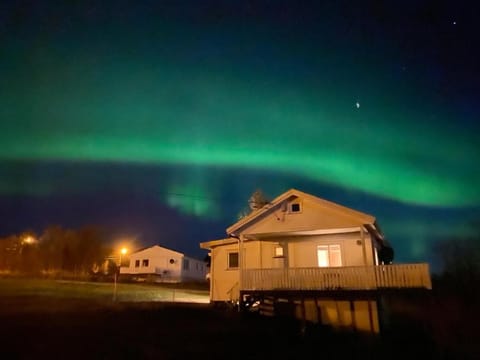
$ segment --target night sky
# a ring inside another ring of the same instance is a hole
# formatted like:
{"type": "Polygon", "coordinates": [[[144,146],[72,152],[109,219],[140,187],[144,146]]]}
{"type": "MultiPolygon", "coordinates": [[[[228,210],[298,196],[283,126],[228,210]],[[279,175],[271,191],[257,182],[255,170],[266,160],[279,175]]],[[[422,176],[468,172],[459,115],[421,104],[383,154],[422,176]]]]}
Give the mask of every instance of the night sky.
{"type": "Polygon", "coordinates": [[[95,223],[108,229],[112,241],[131,237],[139,247],[157,243],[203,259],[199,242],[225,237],[225,231],[248,205],[248,197],[259,188],[271,199],[292,187],[375,216],[394,249],[396,262],[434,261],[432,245],[439,240],[476,233],[480,217],[480,172],[479,165],[480,95],[479,4],[459,1],[198,1],[3,1],[0,8],[0,237],[30,229],[39,233],[51,223],[73,228],[95,223]]]}

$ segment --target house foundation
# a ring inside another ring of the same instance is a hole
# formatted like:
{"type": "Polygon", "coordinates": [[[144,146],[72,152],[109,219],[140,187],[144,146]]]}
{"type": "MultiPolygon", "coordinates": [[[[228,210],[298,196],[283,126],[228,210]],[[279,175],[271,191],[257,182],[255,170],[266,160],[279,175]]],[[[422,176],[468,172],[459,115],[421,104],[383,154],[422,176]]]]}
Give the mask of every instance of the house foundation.
{"type": "Polygon", "coordinates": [[[241,300],[240,307],[241,311],[255,311],[264,316],[273,316],[298,319],[304,326],[308,323],[330,327],[335,330],[343,330],[376,334],[380,332],[381,323],[379,315],[379,295],[373,292],[304,292],[288,291],[248,292],[241,292],[241,300]]]}

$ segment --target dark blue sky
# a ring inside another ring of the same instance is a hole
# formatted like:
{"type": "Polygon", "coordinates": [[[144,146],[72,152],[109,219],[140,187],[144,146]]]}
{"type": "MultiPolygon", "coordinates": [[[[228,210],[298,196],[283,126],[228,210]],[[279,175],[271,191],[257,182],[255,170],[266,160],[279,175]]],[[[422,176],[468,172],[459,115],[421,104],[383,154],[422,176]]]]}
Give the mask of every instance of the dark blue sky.
{"type": "Polygon", "coordinates": [[[374,215],[396,250],[396,261],[433,261],[432,245],[442,238],[471,235],[480,216],[480,173],[478,165],[479,95],[478,5],[466,2],[438,1],[376,1],[330,1],[123,1],[56,3],[49,1],[4,1],[0,7],[0,122],[0,237],[30,228],[40,232],[50,223],[74,228],[88,223],[106,226],[112,238],[135,237],[140,245],[158,243],[203,258],[197,243],[221,237],[246,206],[249,195],[260,187],[271,199],[292,187],[374,215]]]}

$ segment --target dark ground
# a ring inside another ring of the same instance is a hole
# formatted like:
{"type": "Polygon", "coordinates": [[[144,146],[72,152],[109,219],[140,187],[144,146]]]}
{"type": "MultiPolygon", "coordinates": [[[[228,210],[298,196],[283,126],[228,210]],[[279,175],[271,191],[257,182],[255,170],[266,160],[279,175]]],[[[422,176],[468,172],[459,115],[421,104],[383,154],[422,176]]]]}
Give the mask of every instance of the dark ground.
{"type": "Polygon", "coordinates": [[[34,281],[2,281],[0,288],[0,359],[189,359],[383,359],[480,359],[480,351],[478,325],[480,315],[476,301],[460,301],[458,297],[451,297],[433,292],[420,296],[412,294],[400,299],[398,293],[392,293],[388,301],[390,314],[388,327],[384,325],[381,335],[368,335],[359,333],[334,331],[328,328],[309,325],[302,330],[301,323],[293,319],[261,317],[254,313],[242,314],[231,308],[220,309],[207,304],[156,302],[112,302],[111,288],[80,283],[76,285],[34,281]]]}
{"type": "Polygon", "coordinates": [[[369,337],[357,334],[338,334],[329,330],[310,327],[302,334],[298,323],[292,320],[260,317],[252,314],[242,315],[233,310],[217,309],[207,304],[158,303],[134,303],[100,304],[89,301],[76,301],[62,300],[61,305],[56,302],[48,303],[22,311],[21,303],[17,311],[12,311],[11,305],[2,303],[0,336],[1,342],[0,359],[7,359],[170,359],[296,359],[300,358],[351,359],[447,358],[438,352],[417,329],[412,328],[402,335],[369,337]]]}

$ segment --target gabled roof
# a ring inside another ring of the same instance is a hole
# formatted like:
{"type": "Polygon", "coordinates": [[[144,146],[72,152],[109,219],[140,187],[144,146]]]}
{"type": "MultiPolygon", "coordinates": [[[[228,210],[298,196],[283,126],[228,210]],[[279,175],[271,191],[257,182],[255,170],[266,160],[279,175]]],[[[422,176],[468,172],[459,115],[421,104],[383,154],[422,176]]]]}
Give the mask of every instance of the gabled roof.
{"type": "Polygon", "coordinates": [[[247,227],[254,223],[258,219],[282,206],[285,201],[296,198],[307,199],[342,215],[353,219],[362,224],[375,224],[375,217],[371,215],[337,204],[303,192],[293,188],[280,195],[260,209],[254,211],[226,229],[228,235],[234,235],[237,231],[247,227]]]}
{"type": "Polygon", "coordinates": [[[133,255],[144,251],[149,249],[158,248],[166,250],[172,252],[176,253],[181,256],[184,256],[184,254],[179,252],[175,250],[170,249],[159,245],[155,245],[151,246],[145,247],[131,253],[131,255],[133,255]]]}

